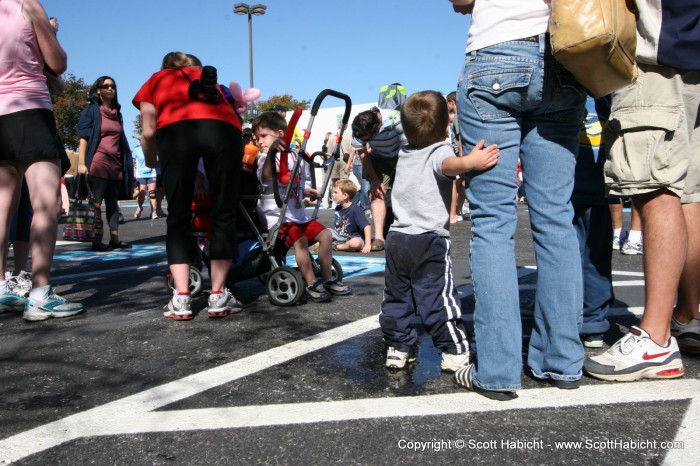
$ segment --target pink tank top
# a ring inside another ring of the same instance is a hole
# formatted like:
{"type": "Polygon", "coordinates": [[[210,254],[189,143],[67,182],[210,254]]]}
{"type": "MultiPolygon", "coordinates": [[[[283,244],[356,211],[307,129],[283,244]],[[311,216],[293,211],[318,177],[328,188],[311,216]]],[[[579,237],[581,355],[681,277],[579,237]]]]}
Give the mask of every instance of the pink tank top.
{"type": "Polygon", "coordinates": [[[26,24],[22,12],[23,0],[2,0],[0,12],[0,71],[0,116],[24,110],[40,108],[53,110],[43,70],[44,66],[44,61],[39,48],[34,29],[26,24]]]}

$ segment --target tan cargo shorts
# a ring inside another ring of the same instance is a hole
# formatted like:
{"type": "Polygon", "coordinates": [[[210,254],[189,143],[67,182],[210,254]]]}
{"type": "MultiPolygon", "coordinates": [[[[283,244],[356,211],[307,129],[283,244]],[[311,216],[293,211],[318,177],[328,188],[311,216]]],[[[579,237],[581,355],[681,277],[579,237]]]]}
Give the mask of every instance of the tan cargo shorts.
{"type": "Polygon", "coordinates": [[[612,110],[605,132],[607,155],[605,166],[605,180],[610,196],[630,196],[652,192],[661,189],[667,189],[680,197],[683,203],[700,202],[700,132],[698,118],[698,111],[700,104],[700,71],[682,71],[660,66],[639,64],[639,76],[636,82],[612,94],[612,110]]]}

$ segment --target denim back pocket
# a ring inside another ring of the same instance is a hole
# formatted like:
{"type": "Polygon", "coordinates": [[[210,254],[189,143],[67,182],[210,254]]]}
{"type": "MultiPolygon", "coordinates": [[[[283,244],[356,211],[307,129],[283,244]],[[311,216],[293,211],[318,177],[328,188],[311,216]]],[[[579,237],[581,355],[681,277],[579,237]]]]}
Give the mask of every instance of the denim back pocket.
{"type": "MultiPolygon", "coordinates": [[[[534,68],[522,66],[513,67],[513,63],[499,63],[490,62],[483,68],[468,74],[468,96],[482,120],[489,120],[508,117],[522,110],[527,100],[528,91],[534,68]]],[[[479,67],[480,64],[474,63],[474,67],[479,67]]]]}
{"type": "Polygon", "coordinates": [[[587,94],[585,90],[571,73],[553,59],[547,69],[554,78],[548,85],[554,86],[554,89],[545,89],[545,96],[551,96],[551,101],[547,107],[546,112],[549,116],[555,120],[562,121],[579,121],[583,120],[585,113],[585,103],[587,94]]]}

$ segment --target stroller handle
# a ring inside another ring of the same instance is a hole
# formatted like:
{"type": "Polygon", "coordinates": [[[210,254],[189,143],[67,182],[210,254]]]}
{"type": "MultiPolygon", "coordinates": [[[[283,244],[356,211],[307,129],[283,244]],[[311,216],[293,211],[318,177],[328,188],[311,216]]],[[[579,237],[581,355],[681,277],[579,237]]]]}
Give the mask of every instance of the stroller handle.
{"type": "Polygon", "coordinates": [[[316,116],[322,102],[327,96],[331,96],[336,97],[345,101],[345,110],[342,121],[344,126],[348,123],[352,107],[352,103],[350,97],[343,93],[333,90],[329,89],[325,89],[318,95],[314,102],[312,106],[311,112],[311,116],[316,116]]]}

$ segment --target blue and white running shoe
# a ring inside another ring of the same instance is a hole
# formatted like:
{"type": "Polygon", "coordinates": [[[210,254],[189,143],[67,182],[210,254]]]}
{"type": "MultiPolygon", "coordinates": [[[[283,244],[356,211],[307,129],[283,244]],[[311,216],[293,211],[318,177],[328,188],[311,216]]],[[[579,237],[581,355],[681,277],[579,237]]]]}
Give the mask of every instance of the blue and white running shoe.
{"type": "Polygon", "coordinates": [[[52,287],[49,287],[47,294],[42,299],[37,299],[27,298],[26,306],[24,312],[23,318],[28,321],[37,321],[46,320],[50,318],[61,318],[76,315],[84,312],[84,306],[79,303],[72,303],[68,301],[54,292],[52,287]]]}

